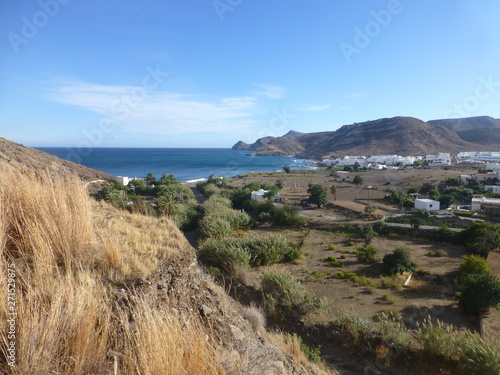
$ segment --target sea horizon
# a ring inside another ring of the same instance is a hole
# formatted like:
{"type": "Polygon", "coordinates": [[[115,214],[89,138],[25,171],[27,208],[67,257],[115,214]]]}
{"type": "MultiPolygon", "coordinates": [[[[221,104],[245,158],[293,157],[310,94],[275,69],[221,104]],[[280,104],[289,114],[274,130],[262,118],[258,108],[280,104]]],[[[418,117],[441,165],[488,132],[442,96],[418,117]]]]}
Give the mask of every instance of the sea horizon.
{"type": "Polygon", "coordinates": [[[35,147],[35,149],[51,154],[65,160],[76,162],[90,168],[96,169],[115,176],[122,176],[143,178],[149,173],[153,173],[157,179],[164,174],[173,174],[179,182],[192,182],[208,178],[212,174],[227,178],[250,172],[281,171],[284,165],[288,165],[293,169],[314,169],[314,161],[288,156],[252,156],[248,155],[250,151],[240,151],[229,148],[163,148],[153,147],[149,148],[139,147],[97,147],[83,152],[77,148],[71,147],[35,147]]]}

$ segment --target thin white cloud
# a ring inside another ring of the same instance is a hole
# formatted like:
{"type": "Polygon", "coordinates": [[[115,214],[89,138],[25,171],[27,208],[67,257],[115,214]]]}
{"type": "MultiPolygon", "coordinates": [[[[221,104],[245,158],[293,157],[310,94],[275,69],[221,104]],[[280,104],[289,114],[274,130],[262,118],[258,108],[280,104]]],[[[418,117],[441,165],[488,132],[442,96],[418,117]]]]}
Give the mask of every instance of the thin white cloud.
{"type": "Polygon", "coordinates": [[[278,99],[286,97],[285,92],[286,94],[286,89],[282,86],[266,84],[262,83],[256,83],[253,85],[263,90],[261,90],[252,92],[252,94],[259,96],[263,96],[270,99],[278,99]]]}
{"type": "Polygon", "coordinates": [[[246,128],[252,124],[253,109],[257,104],[257,100],[251,96],[222,98],[218,100],[204,100],[193,96],[161,91],[148,91],[140,87],[128,86],[110,86],[78,81],[74,81],[60,85],[46,93],[46,97],[54,101],[74,106],[97,113],[111,120],[116,126],[125,131],[130,132],[159,133],[186,133],[216,131],[232,131],[246,128]]]}
{"type": "Polygon", "coordinates": [[[305,111],[322,111],[327,109],[331,107],[331,105],[306,105],[308,106],[304,106],[303,109],[305,111]]]}
{"type": "Polygon", "coordinates": [[[361,98],[367,96],[367,92],[365,91],[357,91],[359,92],[354,92],[346,94],[345,96],[348,98],[361,98]]]}

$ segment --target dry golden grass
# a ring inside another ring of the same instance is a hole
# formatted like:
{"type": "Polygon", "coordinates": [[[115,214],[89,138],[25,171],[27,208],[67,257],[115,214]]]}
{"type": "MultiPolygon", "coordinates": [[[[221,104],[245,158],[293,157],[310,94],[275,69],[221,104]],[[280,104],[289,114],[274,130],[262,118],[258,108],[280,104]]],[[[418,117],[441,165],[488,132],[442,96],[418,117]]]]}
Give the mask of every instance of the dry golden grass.
{"type": "Polygon", "coordinates": [[[99,240],[100,252],[95,256],[95,260],[106,277],[118,280],[134,278],[145,278],[156,269],[159,264],[188,246],[187,240],[179,231],[173,222],[165,218],[158,219],[137,214],[133,214],[116,209],[104,203],[94,203],[96,208],[93,220],[95,232],[99,240]]]}
{"type": "Polygon", "coordinates": [[[215,360],[216,354],[212,343],[196,317],[180,317],[170,314],[165,310],[152,309],[147,301],[141,300],[132,311],[134,322],[132,326],[129,322],[129,318],[126,311],[121,310],[119,314],[119,324],[123,335],[117,343],[117,347],[122,352],[122,371],[127,374],[221,374],[225,372],[215,360]],[[145,348],[138,351],[137,348],[145,348]]]}
{"type": "Polygon", "coordinates": [[[81,181],[76,176],[56,177],[43,172],[37,173],[26,170],[16,171],[3,168],[0,186],[0,272],[0,287],[5,297],[0,305],[0,374],[123,374],[223,374],[215,346],[207,337],[198,317],[182,318],[168,315],[168,309],[156,309],[151,301],[141,300],[131,308],[114,302],[111,284],[103,284],[106,278],[125,281],[132,277],[146,277],[160,264],[188,244],[170,220],[158,221],[117,211],[108,207],[96,206],[94,211],[81,181]],[[8,306],[5,302],[8,281],[6,264],[13,264],[16,271],[16,367],[9,367],[6,362],[8,342],[8,306]]]}
{"type": "Polygon", "coordinates": [[[293,359],[295,363],[309,368],[314,367],[319,375],[337,375],[339,373],[329,368],[322,362],[318,363],[312,363],[307,357],[301,349],[301,340],[298,336],[294,335],[285,334],[278,332],[269,332],[266,336],[267,340],[281,348],[284,352],[289,354],[293,359]]]}

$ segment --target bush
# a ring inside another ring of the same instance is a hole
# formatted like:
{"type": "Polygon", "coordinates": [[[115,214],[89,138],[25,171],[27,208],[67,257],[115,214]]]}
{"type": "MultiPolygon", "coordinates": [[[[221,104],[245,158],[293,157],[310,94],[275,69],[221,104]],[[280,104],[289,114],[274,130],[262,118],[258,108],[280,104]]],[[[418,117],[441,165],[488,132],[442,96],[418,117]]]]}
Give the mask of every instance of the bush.
{"type": "Polygon", "coordinates": [[[233,242],[234,245],[244,248],[251,256],[251,266],[263,266],[278,262],[287,256],[288,258],[296,256],[287,245],[286,241],[282,236],[271,236],[252,238],[233,242]]]}
{"type": "Polygon", "coordinates": [[[467,372],[468,373],[478,375],[495,375],[500,374],[500,347],[485,342],[479,339],[471,339],[463,341],[465,342],[461,346],[461,361],[467,372]]]}
{"type": "Polygon", "coordinates": [[[341,267],[343,266],[343,262],[339,261],[334,257],[332,256],[330,256],[326,258],[326,262],[327,262],[329,266],[334,267],[341,267]]]}
{"type": "Polygon", "coordinates": [[[380,221],[374,224],[373,225],[373,229],[377,234],[382,236],[386,236],[389,234],[390,230],[388,225],[383,221],[380,221]]]}
{"type": "Polygon", "coordinates": [[[234,276],[238,268],[250,268],[250,261],[251,257],[249,253],[238,247],[228,246],[226,242],[215,240],[208,240],[198,250],[197,254],[199,261],[208,267],[216,267],[220,269],[223,274],[230,276],[234,276]]]}
{"type": "Polygon", "coordinates": [[[459,302],[459,306],[462,311],[467,314],[480,315],[486,312],[491,307],[500,307],[500,281],[494,276],[490,274],[479,276],[467,279],[464,289],[461,293],[459,302]]]}
{"type": "Polygon", "coordinates": [[[269,315],[275,319],[282,321],[297,315],[302,316],[315,312],[317,312],[325,307],[325,303],[312,292],[308,290],[294,278],[291,274],[275,272],[264,272],[261,278],[262,289],[264,293],[265,303],[269,315]]]}
{"type": "Polygon", "coordinates": [[[295,260],[300,259],[301,255],[300,252],[294,249],[289,248],[283,255],[283,261],[286,262],[292,262],[295,260]]]}
{"type": "Polygon", "coordinates": [[[225,219],[220,217],[214,216],[206,216],[200,221],[199,225],[200,235],[205,238],[222,239],[231,236],[233,230],[230,223],[225,219]]]}
{"type": "Polygon", "coordinates": [[[384,256],[383,260],[384,268],[384,272],[391,276],[408,271],[408,272],[412,272],[416,269],[417,265],[412,261],[411,262],[410,254],[407,248],[402,247],[398,247],[391,253],[384,256]]]}
{"type": "Polygon", "coordinates": [[[351,240],[347,242],[347,246],[351,246],[349,247],[355,246],[355,242],[354,242],[351,240]]]}
{"type": "Polygon", "coordinates": [[[493,224],[484,222],[482,223],[473,223],[466,229],[461,232],[460,233],[459,237],[462,243],[465,243],[471,253],[486,257],[490,251],[497,250],[500,246],[500,226],[493,224]]]}
{"type": "Polygon", "coordinates": [[[292,206],[285,205],[281,207],[275,207],[273,213],[273,224],[279,226],[294,227],[302,225],[305,223],[305,218],[298,215],[300,208],[292,206]]]}
{"type": "Polygon", "coordinates": [[[459,284],[465,284],[469,279],[489,275],[492,273],[488,265],[487,260],[479,256],[475,255],[463,256],[463,260],[459,267],[459,284]]]}
{"type": "Polygon", "coordinates": [[[329,250],[335,251],[336,250],[336,246],[332,244],[331,244],[328,246],[329,250]]]}
{"type": "MultiPolygon", "coordinates": [[[[268,265],[275,263],[282,260],[287,261],[296,259],[301,256],[297,251],[287,247],[286,241],[283,237],[270,235],[266,237],[246,238],[223,238],[217,239],[213,238],[205,242],[200,246],[199,255],[199,260],[207,266],[217,267],[229,275],[234,275],[234,264],[239,267],[250,266],[254,267],[268,265]]],[[[213,223],[217,218],[211,218],[213,223]]]]}
{"type": "Polygon", "coordinates": [[[368,225],[360,227],[359,233],[360,237],[366,241],[366,243],[370,243],[373,238],[377,235],[377,232],[374,231],[372,226],[371,225],[368,225]]]}
{"type": "Polygon", "coordinates": [[[371,245],[366,246],[358,248],[356,253],[359,261],[367,263],[373,263],[377,262],[377,258],[376,255],[379,251],[379,249],[371,245]]]}

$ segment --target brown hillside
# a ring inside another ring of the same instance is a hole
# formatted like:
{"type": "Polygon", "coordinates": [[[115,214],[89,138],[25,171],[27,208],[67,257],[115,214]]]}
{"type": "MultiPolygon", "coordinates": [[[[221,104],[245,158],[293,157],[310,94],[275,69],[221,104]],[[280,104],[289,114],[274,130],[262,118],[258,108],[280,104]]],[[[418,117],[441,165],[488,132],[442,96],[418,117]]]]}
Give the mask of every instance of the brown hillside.
{"type": "MultiPolygon", "coordinates": [[[[172,221],[128,213],[88,198],[84,184],[75,176],[59,176],[51,171],[29,169],[11,162],[0,164],[0,266],[6,271],[0,274],[0,287],[5,291],[15,285],[15,358],[8,359],[8,341],[3,333],[0,342],[0,374],[73,374],[77,375],[188,374],[334,374],[313,365],[298,351],[286,350],[293,347],[283,336],[266,332],[262,326],[242,317],[241,308],[197,266],[194,250],[172,221]],[[15,361],[15,367],[9,366],[8,361],[15,361]]],[[[10,306],[4,302],[0,307],[0,330],[4,333],[9,331],[10,306]]]]}
{"type": "Polygon", "coordinates": [[[453,120],[437,120],[430,123],[411,117],[394,117],[346,125],[335,131],[304,134],[292,131],[281,137],[276,138],[262,146],[262,139],[251,145],[247,145],[249,149],[256,150],[254,155],[292,155],[300,157],[319,159],[335,155],[376,155],[383,154],[422,155],[441,152],[457,153],[461,151],[483,151],[500,149],[500,121],[492,118],[487,117],[453,120]]]}
{"type": "Polygon", "coordinates": [[[357,155],[399,154],[404,155],[422,155],[437,152],[456,152],[456,150],[471,150],[478,147],[461,139],[456,133],[443,127],[430,125],[418,119],[409,117],[394,117],[396,118],[383,119],[351,125],[344,126],[332,134],[330,138],[316,144],[315,148],[307,147],[302,156],[307,157],[317,157],[344,154],[357,155]]]}
{"type": "Polygon", "coordinates": [[[23,166],[35,170],[49,170],[55,174],[68,173],[73,173],[78,175],[83,181],[106,180],[114,180],[113,176],[98,170],[92,169],[79,164],[61,159],[41,151],[31,148],[0,138],[0,165],[5,164],[9,164],[16,168],[23,166]]]}

